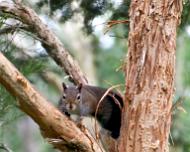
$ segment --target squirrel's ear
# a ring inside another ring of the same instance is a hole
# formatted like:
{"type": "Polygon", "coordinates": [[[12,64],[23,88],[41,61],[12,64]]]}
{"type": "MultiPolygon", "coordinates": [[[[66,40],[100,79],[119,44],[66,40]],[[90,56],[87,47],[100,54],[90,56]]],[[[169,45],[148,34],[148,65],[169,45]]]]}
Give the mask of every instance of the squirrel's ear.
{"type": "Polygon", "coordinates": [[[65,83],[63,82],[62,84],[63,90],[67,89],[67,87],[65,83]]]}
{"type": "Polygon", "coordinates": [[[77,88],[79,91],[80,92],[82,88],[83,84],[81,82],[77,87],[77,88]]]}

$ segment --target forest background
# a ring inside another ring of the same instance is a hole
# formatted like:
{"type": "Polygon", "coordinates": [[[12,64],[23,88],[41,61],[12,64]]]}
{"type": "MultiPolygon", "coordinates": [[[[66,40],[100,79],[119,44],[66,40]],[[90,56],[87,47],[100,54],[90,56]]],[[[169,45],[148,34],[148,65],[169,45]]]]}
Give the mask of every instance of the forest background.
{"type": "MultiPolygon", "coordinates": [[[[40,17],[48,26],[55,33],[72,55],[79,63],[81,68],[88,78],[90,84],[106,87],[124,83],[124,75],[122,69],[122,65],[128,63],[123,63],[127,49],[128,24],[125,22],[110,27],[110,21],[120,20],[124,21],[128,19],[128,12],[130,1],[126,0],[125,1],[119,0],[115,1],[97,0],[66,1],[62,0],[52,1],[54,0],[35,0],[29,1],[25,0],[23,3],[35,10],[40,17]]],[[[61,82],[66,82],[69,84],[68,76],[61,70],[47,54],[40,43],[32,33],[25,32],[19,24],[14,20],[7,20],[7,17],[0,14],[0,49],[3,53],[30,81],[47,99],[57,106],[61,91],[61,82]]],[[[182,23],[178,31],[176,58],[176,91],[173,103],[178,103],[173,112],[173,118],[170,139],[171,152],[186,152],[190,151],[190,119],[190,54],[190,2],[184,0],[184,7],[182,17],[182,23]]],[[[14,98],[9,95],[2,85],[0,85],[0,152],[2,147],[5,147],[11,151],[28,152],[51,152],[55,150],[41,136],[37,125],[28,117],[18,109],[14,98]]],[[[120,88],[121,92],[125,89],[120,88]]]]}

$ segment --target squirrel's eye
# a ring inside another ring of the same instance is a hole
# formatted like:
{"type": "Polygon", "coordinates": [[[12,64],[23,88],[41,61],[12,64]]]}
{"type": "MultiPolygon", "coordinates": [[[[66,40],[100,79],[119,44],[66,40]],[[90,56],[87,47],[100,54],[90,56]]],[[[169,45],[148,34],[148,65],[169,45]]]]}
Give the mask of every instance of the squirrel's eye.
{"type": "Polygon", "coordinates": [[[66,96],[64,95],[61,97],[64,99],[66,99],[66,96]]]}
{"type": "Polygon", "coordinates": [[[80,94],[77,95],[77,100],[80,100],[80,94]]]}

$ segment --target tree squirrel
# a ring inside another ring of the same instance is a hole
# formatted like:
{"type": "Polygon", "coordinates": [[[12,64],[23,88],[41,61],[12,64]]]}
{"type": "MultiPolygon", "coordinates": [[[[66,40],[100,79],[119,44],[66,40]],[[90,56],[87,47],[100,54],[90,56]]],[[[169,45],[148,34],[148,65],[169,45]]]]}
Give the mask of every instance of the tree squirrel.
{"type": "MultiPolygon", "coordinates": [[[[81,116],[91,116],[95,117],[95,114],[97,106],[100,100],[107,90],[107,89],[102,88],[94,86],[84,85],[81,84],[77,86],[68,86],[68,87],[63,83],[62,82],[63,90],[63,94],[59,102],[58,106],[60,110],[68,116],[70,116],[70,114],[75,114],[81,116]]],[[[109,92],[101,102],[99,105],[96,117],[99,122],[103,128],[111,132],[111,136],[115,139],[119,138],[120,133],[121,121],[121,115],[123,104],[123,100],[122,96],[118,93],[114,91],[109,91],[109,92]]]]}

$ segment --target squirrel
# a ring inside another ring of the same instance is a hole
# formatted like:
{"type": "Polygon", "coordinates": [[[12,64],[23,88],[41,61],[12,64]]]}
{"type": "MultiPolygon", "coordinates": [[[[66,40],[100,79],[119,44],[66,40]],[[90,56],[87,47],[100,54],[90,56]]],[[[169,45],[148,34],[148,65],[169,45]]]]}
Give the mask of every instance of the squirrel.
{"type": "Polygon", "coordinates": [[[90,116],[95,117],[96,114],[96,118],[102,127],[110,132],[112,138],[116,139],[118,138],[120,134],[121,120],[121,116],[123,105],[123,99],[121,95],[117,92],[112,90],[108,92],[99,105],[98,107],[98,104],[105,93],[106,93],[107,89],[99,87],[79,84],[78,86],[66,86],[65,83],[62,83],[63,89],[63,94],[60,99],[58,107],[59,107],[60,111],[67,115],[69,118],[71,114],[75,114],[81,116],[90,116]],[[97,109],[97,114],[96,112],[97,109]]]}

